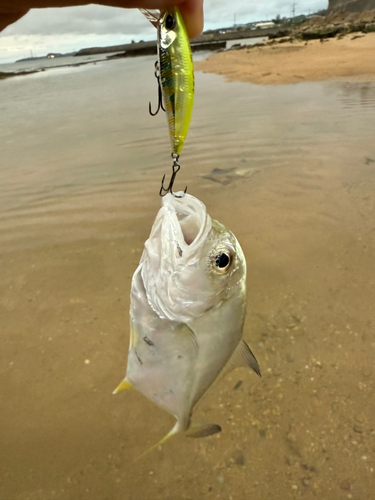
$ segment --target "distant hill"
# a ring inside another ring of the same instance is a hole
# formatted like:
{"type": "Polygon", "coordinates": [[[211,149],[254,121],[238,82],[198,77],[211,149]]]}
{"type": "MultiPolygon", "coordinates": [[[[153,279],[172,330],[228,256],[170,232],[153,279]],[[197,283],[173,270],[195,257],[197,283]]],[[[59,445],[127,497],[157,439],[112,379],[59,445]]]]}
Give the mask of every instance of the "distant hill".
{"type": "Polygon", "coordinates": [[[375,9],[375,0],[329,0],[329,4],[328,11],[333,12],[331,11],[352,12],[362,12],[375,9]]]}

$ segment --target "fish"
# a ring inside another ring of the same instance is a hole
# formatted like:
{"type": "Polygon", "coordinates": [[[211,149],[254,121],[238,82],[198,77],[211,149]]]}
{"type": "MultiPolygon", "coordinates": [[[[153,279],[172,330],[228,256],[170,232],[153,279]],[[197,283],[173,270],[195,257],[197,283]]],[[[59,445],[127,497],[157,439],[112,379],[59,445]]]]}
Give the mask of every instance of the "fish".
{"type": "Polygon", "coordinates": [[[234,235],[223,225],[209,216],[206,207],[197,197],[178,191],[176,196],[168,192],[162,199],[162,205],[156,217],[131,283],[130,320],[130,339],[126,375],[114,393],[127,389],[135,389],[175,417],[176,422],[173,428],[156,446],[163,443],[173,435],[180,433],[193,437],[200,437],[210,435],[221,430],[219,425],[212,423],[206,424],[192,423],[193,410],[218,377],[238,366],[249,366],[260,376],[261,372],[257,360],[242,337],[246,308],[246,261],[239,243],[234,235]]]}
{"type": "Polygon", "coordinates": [[[179,156],[182,149],[189,129],[194,101],[194,69],[190,44],[183,18],[178,8],[174,7],[161,11],[139,9],[157,29],[158,70],[158,77],[160,84],[168,123],[172,155],[179,156]]]}

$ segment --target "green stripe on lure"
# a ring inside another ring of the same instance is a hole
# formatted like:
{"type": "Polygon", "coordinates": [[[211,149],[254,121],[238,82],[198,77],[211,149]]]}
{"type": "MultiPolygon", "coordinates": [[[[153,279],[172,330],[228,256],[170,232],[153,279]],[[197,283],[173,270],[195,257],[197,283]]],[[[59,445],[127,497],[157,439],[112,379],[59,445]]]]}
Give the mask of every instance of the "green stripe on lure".
{"type": "Polygon", "coordinates": [[[181,14],[177,8],[172,8],[162,12],[139,9],[157,29],[158,65],[157,71],[168,121],[170,135],[172,155],[178,156],[182,150],[189,128],[193,106],[194,96],[194,70],[190,45],[185,25],[181,14]]]}

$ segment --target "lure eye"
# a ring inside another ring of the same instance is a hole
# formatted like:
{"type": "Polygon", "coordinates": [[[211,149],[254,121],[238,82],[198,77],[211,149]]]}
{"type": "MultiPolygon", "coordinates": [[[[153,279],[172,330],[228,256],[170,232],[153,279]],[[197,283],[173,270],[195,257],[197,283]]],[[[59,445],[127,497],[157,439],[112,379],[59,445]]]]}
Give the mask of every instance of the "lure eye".
{"type": "Polygon", "coordinates": [[[173,15],[172,14],[168,14],[166,17],[165,22],[165,27],[167,30],[171,30],[174,29],[175,25],[176,25],[176,21],[173,15]]]}
{"type": "Polygon", "coordinates": [[[230,253],[227,251],[221,251],[214,256],[213,265],[215,271],[221,274],[225,273],[228,269],[230,266],[232,261],[232,257],[230,253]]]}

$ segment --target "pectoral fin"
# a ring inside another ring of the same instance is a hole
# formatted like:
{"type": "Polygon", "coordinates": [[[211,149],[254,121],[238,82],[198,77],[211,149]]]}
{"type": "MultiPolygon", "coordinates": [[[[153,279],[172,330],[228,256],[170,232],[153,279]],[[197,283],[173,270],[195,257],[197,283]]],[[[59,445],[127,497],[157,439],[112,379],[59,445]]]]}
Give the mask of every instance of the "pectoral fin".
{"type": "Polygon", "coordinates": [[[176,327],[176,333],[182,336],[184,336],[184,338],[188,340],[187,347],[190,350],[188,351],[193,353],[193,355],[197,355],[199,348],[197,341],[196,335],[195,334],[187,324],[183,323],[181,323],[177,329],[176,327]]]}

